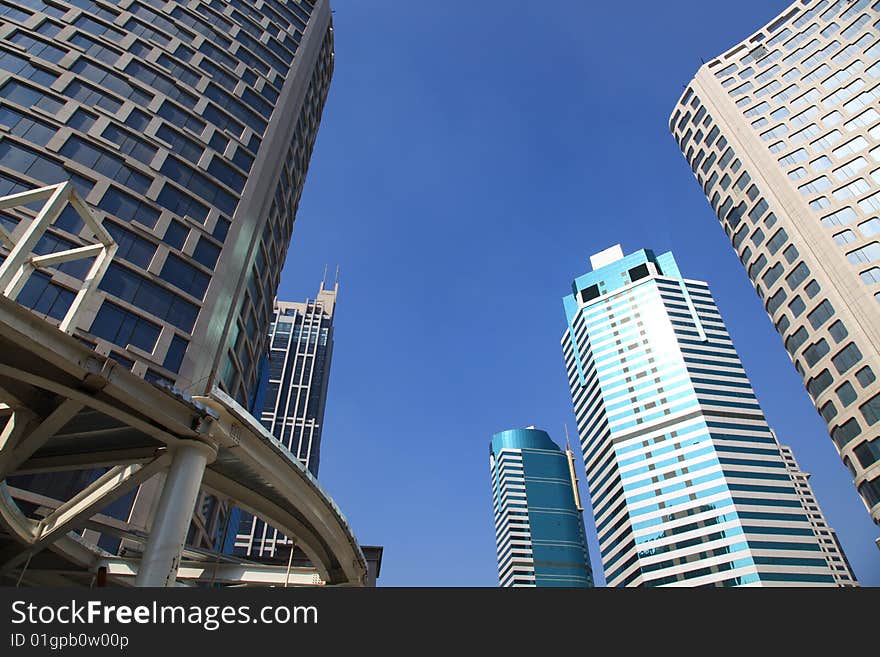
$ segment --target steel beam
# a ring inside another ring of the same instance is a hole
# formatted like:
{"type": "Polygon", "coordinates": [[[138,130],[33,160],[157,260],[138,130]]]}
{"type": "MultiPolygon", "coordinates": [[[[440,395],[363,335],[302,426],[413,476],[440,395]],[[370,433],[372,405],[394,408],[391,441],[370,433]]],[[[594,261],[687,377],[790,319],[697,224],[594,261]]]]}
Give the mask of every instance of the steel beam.
{"type": "Polygon", "coordinates": [[[168,466],[171,459],[166,453],[146,465],[134,464],[112,468],[75,496],[61,505],[39,523],[35,537],[37,545],[44,544],[59,534],[64,533],[76,525],[83,523],[94,514],[168,466]]]}

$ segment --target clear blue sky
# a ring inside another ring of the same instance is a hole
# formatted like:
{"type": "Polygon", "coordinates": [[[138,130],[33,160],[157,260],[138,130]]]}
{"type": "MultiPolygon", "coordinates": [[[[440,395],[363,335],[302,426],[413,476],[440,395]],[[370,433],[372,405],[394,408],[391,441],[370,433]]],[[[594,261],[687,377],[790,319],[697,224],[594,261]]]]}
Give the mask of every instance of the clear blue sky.
{"type": "MultiPolygon", "coordinates": [[[[764,410],[781,441],[792,446],[863,584],[880,585],[880,553],[873,542],[878,534],[757,297],[665,124],[676,100],[699,66],[763,25],[789,3],[781,0],[618,2],[487,0],[447,3],[389,0],[335,0],[336,68],[297,220],[278,298],[295,300],[315,294],[325,263],[342,266],[335,345],[321,459],[321,480],[349,519],[361,543],[386,546],[380,585],[497,585],[487,443],[495,431],[535,424],[561,442],[563,424],[575,426],[559,342],[565,324],[561,300],[574,276],[587,272],[589,255],[620,241],[627,252],[643,247],[674,251],[685,276],[709,281],[764,410]]],[[[590,515],[586,519],[597,580],[603,579],[590,515]]]]}

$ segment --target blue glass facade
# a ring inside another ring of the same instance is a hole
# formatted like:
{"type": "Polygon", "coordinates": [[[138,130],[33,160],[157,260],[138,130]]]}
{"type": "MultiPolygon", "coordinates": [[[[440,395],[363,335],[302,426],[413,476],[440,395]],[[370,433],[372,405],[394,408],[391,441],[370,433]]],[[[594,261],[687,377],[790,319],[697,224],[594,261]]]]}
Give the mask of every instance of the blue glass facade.
{"type": "MultiPolygon", "coordinates": [[[[278,283],[333,67],[333,34],[328,0],[214,0],[195,2],[68,0],[0,1],[0,124],[7,129],[0,134],[0,196],[70,179],[86,202],[101,214],[121,248],[77,330],[79,338],[147,380],[176,385],[191,395],[203,394],[217,384],[246,408],[253,398],[278,283]]],[[[80,273],[59,267],[38,276],[18,300],[50,318],[58,318],[69,305],[80,273]]],[[[49,239],[76,246],[89,238],[73,213],[53,227],[49,239]]],[[[13,230],[23,217],[6,211],[0,221],[13,230]]]]}
{"type": "MultiPolygon", "coordinates": [[[[329,0],[211,0],[188,2],[149,0],[0,0],[0,196],[70,180],[120,246],[96,293],[84,303],[75,335],[83,342],[148,381],[175,386],[191,396],[208,394],[216,385],[246,408],[257,402],[273,304],[333,70],[333,30],[329,0]]],[[[37,272],[16,299],[52,321],[63,317],[90,263],[84,260],[37,272]]],[[[225,506],[205,495],[197,505],[189,540],[196,545],[215,543],[227,524],[225,506]]],[[[63,214],[35,249],[43,253],[89,243],[91,236],[71,208],[63,214]]],[[[142,530],[149,522],[127,499],[117,512],[142,530]]],[[[12,232],[32,213],[4,210],[0,223],[12,232]]],[[[138,495],[135,507],[150,508],[149,495],[138,495]]],[[[67,489],[60,483],[41,488],[46,492],[67,489]]]]}
{"type": "Polygon", "coordinates": [[[577,506],[567,457],[545,432],[537,429],[514,429],[494,434],[490,444],[490,467],[493,485],[493,496],[500,586],[573,587],[588,587],[594,584],[587,550],[581,510],[577,506]]]}

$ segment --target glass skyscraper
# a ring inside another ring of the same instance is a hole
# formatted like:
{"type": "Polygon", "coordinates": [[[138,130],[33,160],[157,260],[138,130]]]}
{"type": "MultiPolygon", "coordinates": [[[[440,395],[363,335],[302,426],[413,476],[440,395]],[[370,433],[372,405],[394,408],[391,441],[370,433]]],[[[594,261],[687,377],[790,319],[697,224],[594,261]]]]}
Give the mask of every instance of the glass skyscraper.
{"type": "MultiPolygon", "coordinates": [[[[195,2],[72,0],[0,0],[0,196],[68,180],[99,216],[120,247],[98,290],[85,302],[75,334],[82,341],[148,381],[175,386],[189,396],[207,395],[216,385],[247,409],[253,406],[279,279],[333,70],[333,32],[329,0],[215,0],[195,2]]],[[[35,272],[16,299],[52,320],[62,317],[90,263],[79,261],[35,272]]],[[[91,236],[70,207],[34,249],[40,254],[86,244],[91,236]]],[[[148,528],[154,479],[143,485],[128,519],[138,527],[148,528]]],[[[216,539],[222,530],[213,501],[206,499],[197,533],[216,539]]],[[[23,216],[4,210],[0,223],[14,233],[23,216]]]]}
{"type": "MultiPolygon", "coordinates": [[[[308,468],[313,475],[318,476],[322,432],[333,347],[333,323],[339,283],[326,290],[322,281],[316,298],[300,302],[276,301],[272,324],[269,331],[268,384],[260,415],[263,425],[308,468]]],[[[289,539],[258,518],[244,512],[235,542],[236,553],[248,556],[277,557],[291,545],[289,539]]]]}
{"type": "Polygon", "coordinates": [[[563,304],[568,324],[562,342],[607,585],[616,586],[835,585],[836,581],[776,439],[762,412],[706,283],[683,278],[672,254],[640,250],[625,256],[618,245],[591,257],[592,271],[576,278],[563,304]]]}
{"type": "Polygon", "coordinates": [[[854,481],[855,486],[876,523],[880,518],[880,291],[880,6],[876,0],[801,0],[752,35],[702,66],[681,96],[668,125],[762,301],[854,481]]]}
{"type": "Polygon", "coordinates": [[[531,427],[497,432],[490,441],[490,470],[493,488],[493,503],[499,578],[500,587],[593,587],[593,581],[576,481],[570,459],[544,431],[531,427]]]}
{"type": "MultiPolygon", "coordinates": [[[[77,333],[81,339],[146,379],[171,383],[190,395],[199,395],[216,384],[247,408],[253,400],[275,294],[333,68],[333,34],[328,0],[292,0],[183,2],[72,0],[0,1],[0,123],[7,129],[0,139],[0,195],[71,179],[84,200],[104,216],[104,223],[121,247],[77,333]]],[[[69,284],[80,272],[74,270],[40,273],[21,293],[18,300],[51,316],[62,313],[70,299],[69,284]]],[[[69,211],[53,229],[52,240],[64,245],[80,244],[82,225],[69,211]]],[[[14,230],[16,219],[6,213],[3,224],[14,230]]]]}

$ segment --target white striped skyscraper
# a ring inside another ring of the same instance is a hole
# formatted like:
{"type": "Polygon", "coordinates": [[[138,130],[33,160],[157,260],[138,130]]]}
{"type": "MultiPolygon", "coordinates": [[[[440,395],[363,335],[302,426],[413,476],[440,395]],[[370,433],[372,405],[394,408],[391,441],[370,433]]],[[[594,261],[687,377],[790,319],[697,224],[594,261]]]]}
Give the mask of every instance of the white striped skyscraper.
{"type": "Polygon", "coordinates": [[[607,585],[612,586],[645,586],[836,585],[834,578],[776,440],[765,419],[706,283],[684,279],[671,253],[657,256],[645,249],[626,256],[617,245],[591,258],[593,271],[575,279],[564,304],[568,325],[562,340],[607,585]]]}
{"type": "Polygon", "coordinates": [[[857,580],[835,532],[827,523],[809,483],[810,474],[801,470],[795,458],[791,447],[781,444],[781,453],[812,525],[816,534],[819,539],[821,548],[836,580],[840,586],[858,586],[857,580]]]}

